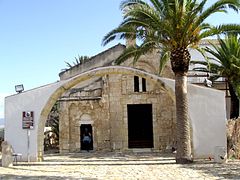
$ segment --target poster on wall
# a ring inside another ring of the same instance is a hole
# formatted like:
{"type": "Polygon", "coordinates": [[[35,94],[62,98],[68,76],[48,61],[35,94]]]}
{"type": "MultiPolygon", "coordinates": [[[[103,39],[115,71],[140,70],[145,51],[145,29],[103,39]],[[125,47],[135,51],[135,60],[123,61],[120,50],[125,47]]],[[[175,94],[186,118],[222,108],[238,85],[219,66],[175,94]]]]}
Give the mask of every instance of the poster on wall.
{"type": "Polygon", "coordinates": [[[22,128],[25,129],[33,129],[34,127],[34,112],[32,111],[23,111],[22,114],[22,128]]]}

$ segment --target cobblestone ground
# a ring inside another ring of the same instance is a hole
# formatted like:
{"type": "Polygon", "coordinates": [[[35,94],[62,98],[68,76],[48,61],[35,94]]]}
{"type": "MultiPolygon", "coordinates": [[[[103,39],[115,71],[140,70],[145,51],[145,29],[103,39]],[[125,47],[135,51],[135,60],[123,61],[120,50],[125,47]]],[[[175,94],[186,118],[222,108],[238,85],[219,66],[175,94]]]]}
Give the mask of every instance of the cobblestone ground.
{"type": "Polygon", "coordinates": [[[217,164],[212,161],[206,160],[202,160],[196,161],[192,164],[184,165],[176,165],[174,158],[171,154],[147,153],[129,153],[125,154],[117,153],[89,153],[85,152],[83,153],[60,155],[45,155],[45,162],[31,163],[24,163],[20,162],[12,167],[6,168],[0,167],[0,179],[60,179],[64,180],[71,179],[80,179],[84,180],[107,179],[143,179],[154,180],[159,179],[168,180],[175,179],[173,180],[184,179],[184,180],[191,179],[191,180],[198,179],[240,179],[240,161],[230,161],[226,164],[217,164]]]}

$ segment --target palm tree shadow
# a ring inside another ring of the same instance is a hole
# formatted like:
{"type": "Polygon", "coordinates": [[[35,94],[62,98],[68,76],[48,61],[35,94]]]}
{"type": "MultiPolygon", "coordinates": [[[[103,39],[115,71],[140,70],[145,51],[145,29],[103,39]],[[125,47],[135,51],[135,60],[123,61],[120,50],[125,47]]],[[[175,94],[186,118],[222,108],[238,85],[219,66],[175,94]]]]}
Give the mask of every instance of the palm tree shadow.
{"type": "Polygon", "coordinates": [[[222,164],[213,162],[212,161],[208,161],[198,160],[200,161],[195,161],[193,164],[183,165],[180,167],[183,168],[195,170],[201,172],[210,176],[213,176],[219,179],[240,179],[240,161],[238,160],[231,160],[227,163],[222,164]]]}

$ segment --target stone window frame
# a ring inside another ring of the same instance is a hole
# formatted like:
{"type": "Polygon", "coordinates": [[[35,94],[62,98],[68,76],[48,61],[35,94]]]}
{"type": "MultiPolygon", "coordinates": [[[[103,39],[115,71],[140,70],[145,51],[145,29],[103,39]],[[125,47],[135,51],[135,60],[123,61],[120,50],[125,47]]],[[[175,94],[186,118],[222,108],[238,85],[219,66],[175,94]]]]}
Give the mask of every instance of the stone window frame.
{"type": "Polygon", "coordinates": [[[142,77],[136,76],[134,76],[134,81],[133,86],[134,92],[146,92],[147,90],[146,86],[147,82],[146,84],[146,79],[142,77]]]}

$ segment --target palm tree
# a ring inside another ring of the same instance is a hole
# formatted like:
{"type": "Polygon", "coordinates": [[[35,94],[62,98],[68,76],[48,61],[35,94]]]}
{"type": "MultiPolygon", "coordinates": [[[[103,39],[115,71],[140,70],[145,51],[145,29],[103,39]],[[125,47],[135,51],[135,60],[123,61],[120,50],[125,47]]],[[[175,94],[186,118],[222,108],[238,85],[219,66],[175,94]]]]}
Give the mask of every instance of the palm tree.
{"type": "Polygon", "coordinates": [[[147,3],[143,0],[126,0],[122,2],[120,6],[124,16],[123,22],[119,26],[108,33],[103,39],[103,43],[104,45],[115,39],[122,39],[126,38],[133,39],[137,38],[142,44],[138,46],[131,46],[125,50],[123,54],[117,59],[117,63],[120,63],[133,56],[133,61],[137,61],[140,56],[148,52],[151,52],[156,49],[161,53],[161,57],[163,61],[160,61],[163,66],[166,61],[170,59],[172,69],[175,74],[176,113],[177,121],[177,146],[176,163],[187,163],[192,162],[191,153],[190,130],[188,115],[187,84],[187,76],[190,58],[190,54],[188,48],[196,46],[201,39],[227,31],[233,31],[240,30],[240,26],[235,24],[212,26],[204,21],[209,17],[209,16],[217,12],[225,12],[228,7],[238,12],[239,4],[239,0],[219,0],[209,7],[204,10],[207,0],[203,0],[199,2],[196,0],[149,0],[151,3],[147,3]]]}
{"type": "Polygon", "coordinates": [[[65,62],[67,66],[67,68],[60,70],[63,71],[61,72],[66,71],[74,67],[75,66],[83,64],[88,61],[89,61],[90,58],[87,56],[79,56],[78,54],[78,57],[75,57],[75,61],[73,61],[71,65],[71,63],[65,61],[65,62]]]}
{"type": "Polygon", "coordinates": [[[54,134],[54,144],[53,144],[55,148],[57,148],[59,144],[59,109],[60,105],[59,101],[57,101],[52,108],[48,116],[45,126],[47,127],[51,127],[51,130],[46,131],[45,134],[45,139],[44,143],[45,143],[44,145],[46,149],[49,147],[46,147],[51,145],[50,142],[50,137],[48,136],[50,132],[54,134]]]}
{"type": "Polygon", "coordinates": [[[196,64],[203,65],[196,68],[194,68],[194,70],[199,71],[209,72],[213,75],[210,78],[213,80],[215,80],[222,76],[227,78],[228,82],[229,89],[231,97],[231,111],[230,118],[238,118],[239,114],[240,87],[240,38],[235,34],[236,35],[229,34],[223,41],[219,36],[218,39],[218,43],[217,45],[210,42],[211,47],[213,48],[207,47],[203,48],[201,52],[202,52],[204,56],[206,61],[193,61],[190,63],[196,64]]]}

